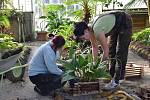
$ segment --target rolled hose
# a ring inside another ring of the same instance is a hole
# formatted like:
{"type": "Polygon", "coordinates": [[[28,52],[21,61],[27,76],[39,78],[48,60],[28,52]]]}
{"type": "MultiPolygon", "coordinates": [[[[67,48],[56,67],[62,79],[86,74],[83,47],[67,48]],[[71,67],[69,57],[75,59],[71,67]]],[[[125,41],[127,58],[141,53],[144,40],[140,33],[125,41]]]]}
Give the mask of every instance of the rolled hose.
{"type": "Polygon", "coordinates": [[[133,97],[124,91],[117,91],[111,94],[111,95],[107,97],[109,99],[107,100],[111,100],[116,97],[121,98],[120,100],[135,100],[133,97]]]}

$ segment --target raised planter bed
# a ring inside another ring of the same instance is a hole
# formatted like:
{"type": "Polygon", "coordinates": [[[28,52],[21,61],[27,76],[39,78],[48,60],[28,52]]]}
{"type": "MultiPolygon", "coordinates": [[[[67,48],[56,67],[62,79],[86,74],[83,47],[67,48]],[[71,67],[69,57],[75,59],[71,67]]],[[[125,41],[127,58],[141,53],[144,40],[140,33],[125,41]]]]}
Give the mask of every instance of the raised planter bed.
{"type": "Polygon", "coordinates": [[[73,87],[72,89],[71,92],[72,90],[72,95],[75,96],[82,95],[86,95],[99,93],[99,82],[77,82],[79,83],[75,83],[74,89],[73,87]]]}
{"type": "Polygon", "coordinates": [[[100,93],[102,88],[103,88],[106,83],[105,83],[104,79],[99,79],[96,81],[91,82],[93,81],[90,82],[79,82],[75,83],[74,87],[65,87],[64,89],[67,94],[71,96],[75,96],[88,95],[92,95],[99,94],[100,93]]]}
{"type": "Polygon", "coordinates": [[[131,42],[130,46],[130,50],[137,54],[143,58],[148,60],[149,58],[150,60],[150,46],[147,46],[139,42],[135,41],[134,41],[132,42],[131,42]]]}

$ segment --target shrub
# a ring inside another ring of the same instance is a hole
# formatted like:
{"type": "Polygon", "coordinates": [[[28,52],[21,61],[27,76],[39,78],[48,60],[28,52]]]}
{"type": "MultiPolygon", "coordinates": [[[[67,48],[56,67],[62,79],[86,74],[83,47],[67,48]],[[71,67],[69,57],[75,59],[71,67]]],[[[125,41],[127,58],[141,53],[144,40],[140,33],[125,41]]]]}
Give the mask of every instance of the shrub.
{"type": "Polygon", "coordinates": [[[150,46],[150,28],[147,28],[139,32],[135,33],[134,33],[132,37],[134,41],[138,41],[145,44],[146,45],[150,46]]]}

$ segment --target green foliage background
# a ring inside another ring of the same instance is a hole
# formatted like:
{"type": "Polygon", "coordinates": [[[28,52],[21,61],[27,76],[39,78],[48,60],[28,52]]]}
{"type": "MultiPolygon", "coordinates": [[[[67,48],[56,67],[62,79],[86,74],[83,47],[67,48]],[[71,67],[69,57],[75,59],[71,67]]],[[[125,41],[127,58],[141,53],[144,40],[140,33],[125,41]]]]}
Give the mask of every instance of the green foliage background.
{"type": "Polygon", "coordinates": [[[139,32],[135,33],[134,33],[132,37],[134,41],[138,41],[145,44],[145,45],[150,46],[150,28],[147,28],[139,32]]]}

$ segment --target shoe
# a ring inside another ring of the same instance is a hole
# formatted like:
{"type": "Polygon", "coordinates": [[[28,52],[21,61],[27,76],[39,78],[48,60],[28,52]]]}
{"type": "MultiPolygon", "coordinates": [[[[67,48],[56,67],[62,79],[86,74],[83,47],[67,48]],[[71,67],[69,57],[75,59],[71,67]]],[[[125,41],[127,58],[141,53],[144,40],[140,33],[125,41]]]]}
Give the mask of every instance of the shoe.
{"type": "Polygon", "coordinates": [[[111,82],[105,85],[104,89],[107,90],[111,90],[115,89],[120,85],[114,82],[116,81],[112,80],[111,81],[111,82]]]}
{"type": "Polygon", "coordinates": [[[36,85],[34,88],[34,91],[40,94],[41,94],[40,90],[36,85]]]}
{"type": "Polygon", "coordinates": [[[126,80],[122,79],[120,80],[119,81],[120,84],[124,82],[126,80]]]}
{"type": "Polygon", "coordinates": [[[47,93],[42,93],[40,89],[36,86],[34,87],[34,91],[43,96],[47,96],[49,94],[47,93]]]}

